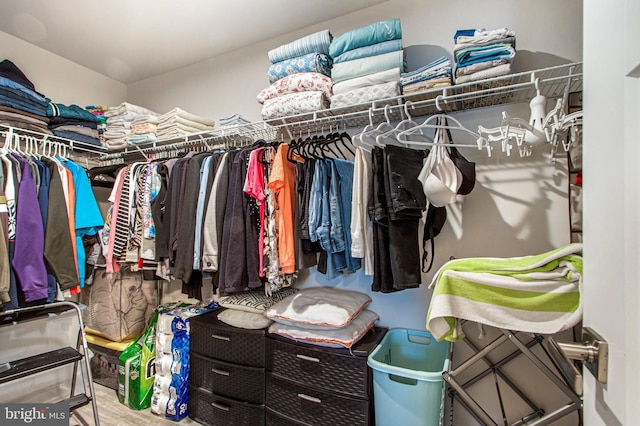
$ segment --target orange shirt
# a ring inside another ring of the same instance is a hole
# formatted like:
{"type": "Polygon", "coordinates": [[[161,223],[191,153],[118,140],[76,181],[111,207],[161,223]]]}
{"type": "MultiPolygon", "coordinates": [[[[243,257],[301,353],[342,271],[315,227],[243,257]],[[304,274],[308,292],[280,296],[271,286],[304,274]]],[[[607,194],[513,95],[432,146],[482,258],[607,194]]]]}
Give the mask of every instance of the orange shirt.
{"type": "Polygon", "coordinates": [[[269,188],[273,191],[275,206],[275,211],[276,229],[278,241],[278,253],[281,271],[284,274],[290,274],[295,272],[295,264],[294,224],[295,192],[295,165],[287,160],[287,154],[290,147],[286,144],[280,144],[271,166],[269,178],[269,188]]]}

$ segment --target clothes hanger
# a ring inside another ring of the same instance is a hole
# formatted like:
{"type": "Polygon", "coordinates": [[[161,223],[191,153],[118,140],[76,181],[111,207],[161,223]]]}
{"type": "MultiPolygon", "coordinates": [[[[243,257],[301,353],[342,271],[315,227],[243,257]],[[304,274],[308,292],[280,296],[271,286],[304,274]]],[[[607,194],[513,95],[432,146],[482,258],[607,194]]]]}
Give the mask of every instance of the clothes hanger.
{"type": "MultiPolygon", "coordinates": [[[[404,105],[404,114],[407,118],[402,119],[396,126],[376,136],[375,141],[376,145],[380,146],[391,145],[397,145],[404,146],[398,137],[402,132],[411,128],[418,126],[418,123],[414,121],[409,112],[409,108],[412,102],[408,101],[404,105]]],[[[423,141],[432,141],[433,139],[421,133],[414,134],[414,137],[423,138],[423,141]]]]}

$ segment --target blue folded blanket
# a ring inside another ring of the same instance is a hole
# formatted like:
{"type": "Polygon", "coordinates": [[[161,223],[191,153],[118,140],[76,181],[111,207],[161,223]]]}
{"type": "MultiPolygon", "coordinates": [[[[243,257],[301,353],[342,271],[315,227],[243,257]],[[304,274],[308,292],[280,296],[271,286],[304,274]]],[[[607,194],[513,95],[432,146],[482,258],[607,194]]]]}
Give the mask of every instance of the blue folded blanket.
{"type": "Polygon", "coordinates": [[[456,62],[457,67],[464,67],[476,63],[494,60],[511,59],[515,56],[515,50],[510,43],[499,43],[485,46],[477,46],[461,49],[455,52],[456,62]]]}
{"type": "Polygon", "coordinates": [[[395,18],[371,24],[367,26],[352,30],[338,37],[334,38],[330,46],[330,57],[337,57],[348,51],[358,48],[375,44],[391,40],[402,39],[402,35],[400,19],[395,18]]]}
{"type": "Polygon", "coordinates": [[[267,70],[270,84],[272,84],[278,80],[292,74],[306,72],[317,72],[331,77],[331,67],[332,63],[331,58],[326,55],[318,53],[311,53],[300,57],[290,59],[273,64],[267,70]]]}
{"type": "Polygon", "coordinates": [[[289,59],[300,57],[310,53],[321,53],[329,56],[329,49],[332,39],[331,33],[327,30],[324,30],[319,32],[306,36],[285,45],[279,47],[268,52],[268,57],[273,64],[289,59]]]}

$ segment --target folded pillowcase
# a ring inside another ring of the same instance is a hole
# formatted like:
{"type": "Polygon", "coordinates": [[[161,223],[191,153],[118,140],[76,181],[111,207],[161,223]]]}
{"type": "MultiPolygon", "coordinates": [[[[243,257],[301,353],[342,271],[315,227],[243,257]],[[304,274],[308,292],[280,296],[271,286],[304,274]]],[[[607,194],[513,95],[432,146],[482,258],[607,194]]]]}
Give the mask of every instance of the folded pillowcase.
{"type": "Polygon", "coordinates": [[[287,297],[296,293],[297,289],[291,287],[287,287],[275,292],[274,291],[270,297],[257,292],[244,292],[232,294],[219,302],[219,305],[225,308],[260,314],[264,313],[269,307],[287,297]]]}
{"type": "Polygon", "coordinates": [[[263,329],[268,327],[274,322],[261,313],[255,313],[232,309],[225,309],[218,314],[217,318],[224,323],[235,327],[247,329],[263,329]]]}
{"type": "Polygon", "coordinates": [[[294,295],[278,302],[266,311],[266,317],[283,324],[294,324],[298,327],[316,328],[320,327],[326,329],[343,327],[350,323],[372,301],[368,295],[359,292],[328,287],[312,287],[300,291],[294,295]]]}
{"type": "Polygon", "coordinates": [[[267,332],[302,342],[331,347],[343,347],[350,348],[365,335],[367,331],[371,329],[379,318],[378,314],[372,311],[365,309],[345,327],[338,329],[314,330],[274,322],[269,328],[267,332]]]}
{"type": "Polygon", "coordinates": [[[314,72],[302,73],[293,74],[276,81],[266,88],[261,91],[257,96],[257,101],[262,104],[267,100],[288,94],[293,93],[309,91],[320,91],[324,93],[327,98],[331,98],[333,82],[330,78],[322,74],[314,72]]]}

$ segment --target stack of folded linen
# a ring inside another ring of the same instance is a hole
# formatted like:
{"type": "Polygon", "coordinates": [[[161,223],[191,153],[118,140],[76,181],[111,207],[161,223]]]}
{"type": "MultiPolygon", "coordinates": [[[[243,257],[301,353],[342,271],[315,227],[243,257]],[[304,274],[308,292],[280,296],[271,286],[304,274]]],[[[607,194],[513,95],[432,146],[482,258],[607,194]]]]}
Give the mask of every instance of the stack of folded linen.
{"type": "Polygon", "coordinates": [[[245,119],[242,115],[236,113],[230,116],[219,118],[220,127],[222,128],[235,127],[250,124],[250,121],[245,119]]]}
{"type": "Polygon", "coordinates": [[[400,83],[402,87],[403,94],[410,94],[420,92],[434,88],[450,86],[452,83],[452,70],[451,61],[444,56],[416,70],[401,74],[400,83]]]}
{"type": "Polygon", "coordinates": [[[180,137],[192,133],[206,132],[214,129],[215,125],[215,121],[211,119],[205,118],[188,112],[177,107],[160,116],[156,133],[158,139],[170,139],[180,137]]]}
{"type": "Polygon", "coordinates": [[[515,48],[516,44],[515,31],[505,28],[490,30],[480,29],[458,30],[454,37],[454,55],[456,63],[455,80],[457,84],[505,75],[511,73],[511,65],[516,53],[515,48]]]}
{"type": "Polygon", "coordinates": [[[268,56],[272,63],[268,70],[269,81],[270,85],[257,95],[257,101],[263,105],[262,112],[262,119],[267,120],[286,116],[313,112],[327,108],[333,83],[330,77],[332,61],[329,52],[332,36],[328,30],[324,30],[306,36],[290,43],[269,51],[268,56]]]}
{"type": "Polygon", "coordinates": [[[145,116],[150,115],[157,116],[158,114],[146,108],[125,102],[116,107],[109,108],[104,114],[107,119],[107,126],[104,134],[106,141],[106,146],[110,148],[122,148],[128,145],[128,139],[131,134],[131,127],[134,120],[139,116],[145,116]]]}
{"type": "Polygon", "coordinates": [[[135,145],[147,142],[156,142],[157,138],[156,133],[159,122],[158,116],[151,114],[140,114],[131,123],[130,135],[128,139],[129,144],[135,145]]]}
{"type": "Polygon", "coordinates": [[[100,105],[89,105],[84,108],[91,113],[96,117],[97,121],[98,138],[101,144],[105,145],[105,139],[104,134],[106,130],[106,121],[107,119],[104,114],[109,108],[108,106],[100,105]]]}
{"type": "Polygon", "coordinates": [[[2,107],[0,117],[0,124],[40,132],[51,134],[47,127],[48,122],[47,113],[47,107],[49,100],[42,95],[36,92],[33,84],[17,66],[11,61],[5,59],[0,62],[0,107],[2,107]]]}
{"type": "Polygon", "coordinates": [[[70,139],[84,143],[94,145],[101,146],[102,144],[99,139],[99,133],[97,129],[97,117],[85,109],[77,105],[66,105],[52,102],[48,105],[47,114],[50,119],[49,127],[55,136],[70,139]]]}
{"type": "Polygon", "coordinates": [[[402,44],[402,35],[400,19],[390,19],[352,30],[334,39],[331,44],[330,51],[334,63],[331,75],[334,83],[331,107],[335,108],[364,103],[400,95],[399,81],[400,75],[404,70],[404,56],[402,44]]]}

